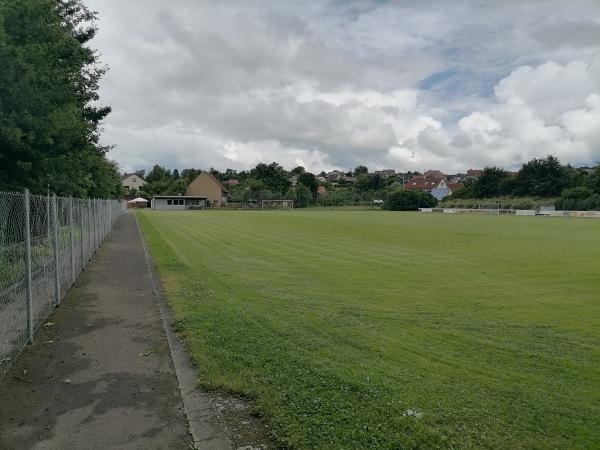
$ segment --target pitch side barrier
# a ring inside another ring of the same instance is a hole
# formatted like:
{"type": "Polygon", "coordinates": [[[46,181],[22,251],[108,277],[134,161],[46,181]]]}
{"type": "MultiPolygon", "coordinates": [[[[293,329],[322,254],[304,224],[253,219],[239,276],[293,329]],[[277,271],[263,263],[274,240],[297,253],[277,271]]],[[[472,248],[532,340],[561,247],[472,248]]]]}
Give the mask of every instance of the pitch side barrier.
{"type": "Polygon", "coordinates": [[[35,330],[40,327],[53,309],[58,306],[77,277],[92,257],[125,209],[125,204],[119,200],[69,198],[46,195],[31,195],[27,189],[22,192],[0,192],[0,377],[4,374],[27,344],[32,343],[35,330]]]}
{"type": "Polygon", "coordinates": [[[529,216],[567,217],[600,218],[600,211],[550,211],[528,210],[506,209],[479,209],[457,208],[419,208],[419,211],[425,213],[461,214],[492,215],[506,215],[529,216]]]}

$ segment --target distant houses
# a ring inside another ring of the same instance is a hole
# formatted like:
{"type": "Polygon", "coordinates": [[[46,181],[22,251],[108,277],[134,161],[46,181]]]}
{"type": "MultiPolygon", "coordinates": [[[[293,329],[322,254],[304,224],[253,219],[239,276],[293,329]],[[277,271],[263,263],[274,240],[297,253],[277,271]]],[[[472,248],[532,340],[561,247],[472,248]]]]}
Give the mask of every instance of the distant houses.
{"type": "Polygon", "coordinates": [[[462,188],[464,186],[459,177],[455,176],[452,177],[452,182],[448,181],[446,176],[440,170],[429,170],[423,175],[416,175],[411,177],[404,185],[404,189],[411,190],[419,190],[428,192],[438,200],[440,200],[450,195],[457,190],[462,188]]]}
{"type": "MultiPolygon", "coordinates": [[[[463,187],[465,182],[476,179],[482,175],[483,171],[479,169],[470,169],[465,173],[444,174],[440,169],[430,169],[423,174],[407,172],[398,172],[394,169],[381,169],[369,172],[365,166],[360,166],[354,171],[332,170],[328,172],[321,172],[316,178],[318,183],[314,188],[319,196],[327,197],[329,194],[355,192],[362,196],[366,191],[375,192],[383,190],[392,191],[396,189],[417,190],[426,191],[439,200],[449,196],[463,187]]],[[[174,189],[153,188],[153,184],[148,185],[145,179],[134,173],[122,175],[122,186],[128,190],[129,199],[135,197],[134,191],[151,192],[176,192],[176,195],[157,195],[153,197],[152,207],[156,209],[193,209],[198,208],[232,206],[240,201],[229,202],[229,189],[234,187],[235,198],[238,199],[242,187],[247,190],[248,174],[238,177],[233,173],[227,173],[228,179],[221,182],[212,172],[203,171],[192,180],[185,188],[185,195],[181,195],[185,185],[180,182],[199,172],[180,177],[178,173],[174,179],[178,183],[174,189]]],[[[294,173],[287,174],[287,179],[292,188],[297,187],[300,176],[294,173]]]]}
{"type": "Polygon", "coordinates": [[[346,173],[338,170],[334,170],[325,174],[325,180],[331,183],[336,183],[340,181],[340,179],[341,179],[346,177],[346,173]]]}
{"type": "MultiPolygon", "coordinates": [[[[357,177],[344,172],[339,170],[334,170],[327,173],[322,177],[318,177],[317,179],[322,182],[329,182],[333,184],[339,183],[342,184],[352,184],[357,181],[357,177]]],[[[385,178],[392,177],[396,176],[396,169],[384,169],[371,172],[364,174],[369,177],[379,176],[385,178]]]]}

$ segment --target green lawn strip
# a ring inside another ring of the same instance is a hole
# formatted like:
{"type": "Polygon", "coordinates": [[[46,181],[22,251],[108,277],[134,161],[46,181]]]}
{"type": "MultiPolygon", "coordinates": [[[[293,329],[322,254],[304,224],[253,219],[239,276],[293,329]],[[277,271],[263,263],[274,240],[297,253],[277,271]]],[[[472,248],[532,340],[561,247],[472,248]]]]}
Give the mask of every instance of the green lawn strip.
{"type": "Polygon", "coordinates": [[[600,223],[508,217],[453,217],[377,212],[282,211],[266,212],[145,212],[139,215],[175,312],[177,329],[184,335],[204,386],[248,394],[272,423],[274,436],[281,445],[296,448],[505,447],[589,446],[599,438],[597,411],[599,402],[598,291],[599,246],[593,242],[600,223]]]}

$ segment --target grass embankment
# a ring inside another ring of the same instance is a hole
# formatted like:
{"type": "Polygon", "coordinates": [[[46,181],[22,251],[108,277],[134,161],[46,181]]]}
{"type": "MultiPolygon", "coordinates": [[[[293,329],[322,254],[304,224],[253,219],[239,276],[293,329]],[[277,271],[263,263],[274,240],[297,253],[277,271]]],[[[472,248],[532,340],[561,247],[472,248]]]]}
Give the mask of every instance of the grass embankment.
{"type": "Polygon", "coordinates": [[[176,327],[184,336],[202,382],[206,387],[242,393],[254,398],[258,409],[271,422],[273,435],[281,447],[334,449],[341,448],[587,448],[598,446],[600,434],[600,221],[562,218],[432,215],[388,212],[266,211],[230,211],[166,212],[144,211],[139,216],[176,315],[176,327]]]}

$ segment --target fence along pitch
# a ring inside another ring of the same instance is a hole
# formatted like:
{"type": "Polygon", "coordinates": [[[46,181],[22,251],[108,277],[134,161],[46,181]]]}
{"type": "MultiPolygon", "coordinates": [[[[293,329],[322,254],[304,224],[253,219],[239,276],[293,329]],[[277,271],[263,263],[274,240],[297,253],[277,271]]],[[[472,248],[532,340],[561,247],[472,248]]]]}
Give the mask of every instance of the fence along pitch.
{"type": "Polygon", "coordinates": [[[48,194],[41,196],[31,195],[27,189],[20,193],[0,193],[0,376],[9,368],[25,345],[33,342],[33,334],[54,307],[59,305],[66,292],[91,256],[104,239],[124,209],[124,205],[121,201],[62,198],[48,194]],[[90,252],[86,258],[86,246],[90,252]]]}

